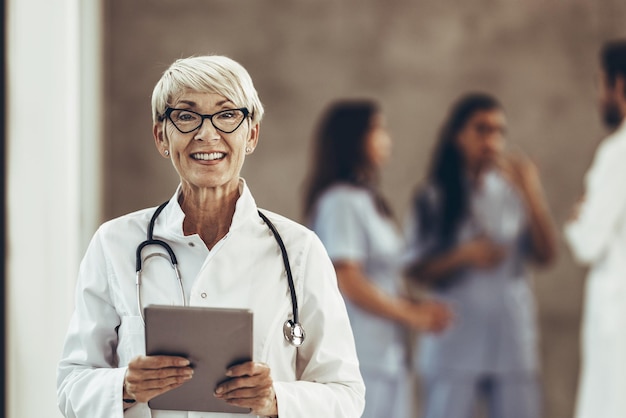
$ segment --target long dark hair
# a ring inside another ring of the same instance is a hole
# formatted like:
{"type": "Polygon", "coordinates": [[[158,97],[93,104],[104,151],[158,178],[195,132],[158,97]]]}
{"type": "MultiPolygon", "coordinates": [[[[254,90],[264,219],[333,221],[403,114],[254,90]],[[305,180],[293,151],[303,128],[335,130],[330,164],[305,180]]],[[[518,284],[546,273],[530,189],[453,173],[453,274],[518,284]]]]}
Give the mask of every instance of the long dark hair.
{"type": "MultiPolygon", "coordinates": [[[[451,243],[460,224],[467,213],[469,204],[466,174],[466,162],[462,152],[458,146],[457,137],[468,121],[476,112],[489,110],[502,109],[500,103],[493,97],[484,93],[471,93],[463,96],[454,104],[447,118],[440,131],[438,141],[435,148],[428,174],[429,181],[436,187],[439,197],[440,230],[436,231],[446,243],[451,243]]],[[[423,227],[430,221],[422,215],[420,221],[423,227]]]]}
{"type": "Polygon", "coordinates": [[[310,169],[310,173],[306,183],[304,194],[304,216],[308,219],[315,203],[324,190],[336,183],[343,182],[366,188],[372,192],[379,212],[386,216],[391,216],[390,208],[377,189],[379,175],[378,170],[372,163],[366,153],[365,146],[367,134],[371,127],[373,118],[380,110],[378,104],[371,100],[341,100],[330,104],[323,114],[314,137],[314,147],[310,169]]]}

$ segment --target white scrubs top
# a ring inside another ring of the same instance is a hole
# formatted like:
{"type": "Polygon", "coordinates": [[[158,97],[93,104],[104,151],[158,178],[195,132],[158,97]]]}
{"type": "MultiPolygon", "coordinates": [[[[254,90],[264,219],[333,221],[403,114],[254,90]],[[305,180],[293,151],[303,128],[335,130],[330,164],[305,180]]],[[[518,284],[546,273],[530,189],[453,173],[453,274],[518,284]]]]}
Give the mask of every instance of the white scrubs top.
{"type": "Polygon", "coordinates": [[[577,262],[590,267],[586,284],[582,330],[582,359],[576,413],[576,418],[621,418],[626,416],[626,119],[619,129],[601,143],[585,180],[585,199],[580,209],[578,219],[565,227],[565,237],[577,262]]]}
{"type": "MultiPolygon", "coordinates": [[[[293,347],[283,337],[283,322],[291,316],[292,308],[284,266],[279,248],[267,225],[259,217],[254,199],[243,180],[229,233],[209,252],[198,235],[184,236],[182,228],[184,215],[177,201],[178,190],[157,219],[153,236],[169,243],[177,256],[188,303],[192,306],[247,308],[254,312],[254,361],[266,363],[271,369],[280,417],[360,417],[364,406],[364,386],[359,370],[352,333],[344,303],[337,286],[334,269],[319,239],[308,229],[279,215],[264,211],[279,231],[288,251],[298,299],[300,321],[308,337],[300,348],[293,347]]],[[[145,353],[144,328],[137,306],[135,286],[135,255],[137,245],[146,239],[146,229],[155,209],[151,208],[126,215],[103,224],[95,234],[80,267],[76,293],[76,308],[71,320],[58,372],[58,403],[66,417],[95,418],[201,418],[238,418],[240,414],[228,414],[150,410],[146,403],[139,403],[123,412],[122,395],[123,378],[130,359],[145,353]]],[[[154,257],[144,263],[142,294],[144,306],[152,303],[181,305],[180,296],[170,262],[160,257],[154,257]]],[[[150,246],[144,252],[144,256],[154,251],[165,252],[159,247],[150,246]]],[[[207,388],[207,396],[213,396],[211,388],[207,388]]]]}
{"type": "MultiPolygon", "coordinates": [[[[382,291],[392,295],[398,295],[402,285],[403,237],[393,221],[378,213],[371,193],[367,189],[343,183],[330,187],[320,196],[314,208],[311,219],[311,227],[317,233],[333,261],[354,261],[362,263],[365,275],[382,291]]],[[[349,301],[346,302],[355,340],[358,355],[362,370],[396,376],[402,375],[406,368],[406,356],[404,330],[397,323],[365,311],[349,301]]]]}

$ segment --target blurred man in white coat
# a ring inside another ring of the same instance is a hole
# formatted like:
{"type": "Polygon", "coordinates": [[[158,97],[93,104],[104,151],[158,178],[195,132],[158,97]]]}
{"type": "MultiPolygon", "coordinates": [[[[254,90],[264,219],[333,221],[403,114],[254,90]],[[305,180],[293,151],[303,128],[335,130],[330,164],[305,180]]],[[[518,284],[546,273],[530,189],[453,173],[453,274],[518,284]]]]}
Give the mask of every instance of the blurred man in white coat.
{"type": "Polygon", "coordinates": [[[573,211],[564,231],[575,260],[590,267],[586,288],[582,334],[582,363],[576,412],[576,418],[626,418],[626,40],[607,42],[601,53],[600,110],[605,123],[612,133],[600,144],[591,167],[585,177],[585,194],[573,211]]]}

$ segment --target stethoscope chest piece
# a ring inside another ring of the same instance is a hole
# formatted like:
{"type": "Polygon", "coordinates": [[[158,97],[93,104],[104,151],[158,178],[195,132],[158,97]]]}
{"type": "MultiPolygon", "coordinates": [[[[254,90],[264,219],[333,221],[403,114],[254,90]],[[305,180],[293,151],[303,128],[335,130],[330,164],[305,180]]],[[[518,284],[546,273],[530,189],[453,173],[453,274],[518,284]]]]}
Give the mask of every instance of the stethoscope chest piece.
{"type": "Polygon", "coordinates": [[[306,336],[303,327],[299,323],[295,323],[290,319],[285,322],[283,328],[283,333],[286,340],[291,344],[296,347],[302,346],[306,336]]]}

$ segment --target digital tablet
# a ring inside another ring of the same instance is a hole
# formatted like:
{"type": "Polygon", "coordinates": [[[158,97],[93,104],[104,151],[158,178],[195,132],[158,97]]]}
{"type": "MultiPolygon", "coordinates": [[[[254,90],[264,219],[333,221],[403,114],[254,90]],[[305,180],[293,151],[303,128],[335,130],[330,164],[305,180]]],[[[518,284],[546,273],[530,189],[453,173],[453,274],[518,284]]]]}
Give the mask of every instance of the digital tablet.
{"type": "Polygon", "coordinates": [[[148,402],[150,408],[160,410],[201,411],[206,412],[249,413],[250,409],[230,405],[223,400],[215,397],[212,393],[218,384],[227,380],[225,373],[228,367],[252,360],[253,344],[252,346],[253,316],[251,311],[242,309],[232,309],[154,305],[150,305],[144,308],[146,355],[175,355],[184,357],[190,360],[194,373],[193,377],[181,386],[156,397],[148,402]]]}

